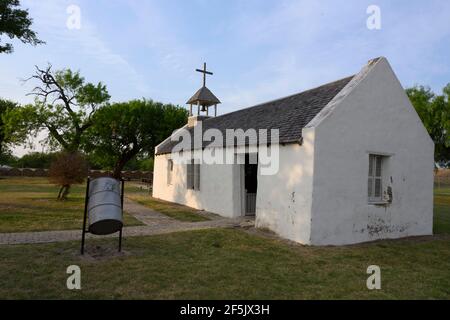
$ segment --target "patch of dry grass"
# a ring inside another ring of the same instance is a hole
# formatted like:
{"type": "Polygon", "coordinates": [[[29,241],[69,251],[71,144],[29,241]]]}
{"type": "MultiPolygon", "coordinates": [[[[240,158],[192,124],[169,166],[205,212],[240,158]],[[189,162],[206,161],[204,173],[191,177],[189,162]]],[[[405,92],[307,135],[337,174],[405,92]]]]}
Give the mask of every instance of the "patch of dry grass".
{"type": "MultiPolygon", "coordinates": [[[[213,229],[124,239],[124,254],[116,254],[117,239],[95,239],[88,242],[87,257],[79,256],[79,242],[45,244],[0,246],[0,280],[0,299],[450,299],[450,190],[440,190],[435,192],[435,231],[439,236],[380,241],[357,245],[337,247],[310,247],[293,244],[274,238],[264,237],[234,229],[213,229]],[[66,268],[73,264],[81,266],[82,291],[71,291],[66,288],[66,268]],[[374,264],[380,266],[382,290],[370,290],[366,289],[367,267],[374,264]]],[[[6,183],[0,182],[0,205],[13,206],[20,210],[30,210],[34,207],[42,208],[34,213],[30,212],[23,220],[32,222],[34,215],[42,211],[51,211],[42,207],[48,206],[56,212],[65,212],[50,200],[55,194],[48,184],[34,180],[30,184],[6,183]],[[13,203],[3,194],[17,198],[13,203]],[[23,192],[28,196],[19,196],[23,192]]],[[[82,198],[81,194],[65,204],[75,212],[82,198]]],[[[127,192],[132,196],[138,196],[155,201],[134,187],[129,187],[127,192]]],[[[159,211],[172,204],[156,201],[159,211]]],[[[0,227],[4,222],[1,217],[4,212],[0,208],[0,227]]]]}
{"type": "Polygon", "coordinates": [[[164,214],[172,218],[182,221],[195,222],[204,221],[211,220],[203,215],[202,212],[196,209],[174,203],[169,202],[153,198],[147,191],[142,191],[135,187],[133,188],[128,188],[127,197],[137,202],[154,210],[164,214]]]}
{"type": "MultiPolygon", "coordinates": [[[[68,201],[57,201],[58,187],[52,185],[44,178],[33,178],[13,177],[15,178],[0,179],[0,232],[20,232],[37,231],[58,230],[81,229],[83,218],[85,189],[85,185],[73,185],[68,201]]],[[[126,226],[143,224],[130,215],[125,212],[124,220],[126,226]]]]}
{"type": "Polygon", "coordinates": [[[435,189],[434,198],[434,225],[433,230],[435,234],[440,234],[445,233],[450,234],[450,188],[442,188],[438,189],[435,189]]]}
{"type": "Polygon", "coordinates": [[[82,257],[78,255],[79,242],[36,245],[0,246],[1,277],[0,299],[54,299],[58,298],[89,299],[384,299],[450,299],[450,236],[444,236],[434,239],[430,237],[417,241],[404,240],[386,241],[353,246],[337,247],[311,247],[296,245],[287,245],[284,241],[264,238],[234,229],[212,229],[125,239],[123,255],[113,254],[117,244],[113,239],[89,240],[87,253],[93,256],[82,257]],[[73,264],[80,266],[82,291],[69,291],[66,287],[66,267],[73,264]],[[366,289],[367,267],[373,264],[379,265],[382,273],[382,290],[370,290],[366,289]]]}

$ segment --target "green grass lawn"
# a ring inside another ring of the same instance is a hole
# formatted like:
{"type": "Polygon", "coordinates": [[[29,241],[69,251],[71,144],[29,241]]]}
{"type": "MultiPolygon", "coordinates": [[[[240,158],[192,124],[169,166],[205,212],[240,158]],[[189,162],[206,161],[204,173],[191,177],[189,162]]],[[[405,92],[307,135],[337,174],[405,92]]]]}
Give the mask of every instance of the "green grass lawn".
{"type": "MultiPolygon", "coordinates": [[[[264,237],[238,229],[215,229],[185,232],[145,237],[125,238],[121,255],[116,254],[117,239],[100,238],[87,241],[87,254],[84,258],[79,255],[79,242],[24,245],[0,245],[0,299],[53,299],[57,298],[90,299],[100,298],[107,299],[123,298],[138,299],[386,299],[450,299],[450,189],[440,189],[435,192],[435,236],[395,240],[387,240],[351,246],[333,247],[311,247],[291,244],[285,241],[264,237]],[[71,291],[66,288],[66,268],[73,264],[81,266],[82,291],[71,291]],[[369,291],[366,287],[367,267],[374,264],[380,266],[382,290],[369,291]]],[[[7,180],[0,181],[0,228],[11,224],[1,217],[6,203],[32,211],[24,213],[22,219],[33,225],[34,214],[41,215],[43,206],[54,207],[55,212],[68,213],[67,208],[73,207],[74,220],[81,204],[83,187],[74,187],[73,200],[63,204],[54,202],[55,188],[38,179],[29,181],[25,184],[7,180]]],[[[145,193],[134,187],[128,187],[126,191],[133,196],[145,197],[145,193]]],[[[50,218],[45,218],[48,227],[53,225],[50,218]]],[[[161,202],[162,210],[171,204],[161,202]]]]}
{"type": "MultiPolygon", "coordinates": [[[[43,178],[28,178],[19,177],[15,178],[4,178],[0,179],[0,233],[5,232],[18,232],[37,231],[58,230],[81,229],[83,218],[85,190],[85,185],[75,185],[71,188],[71,192],[67,201],[57,201],[56,197],[59,191],[58,187],[48,183],[47,179],[43,178]]],[[[137,225],[143,224],[129,214],[125,213],[124,218],[124,222],[126,226],[137,225]]]]}
{"type": "Polygon", "coordinates": [[[450,188],[435,189],[434,196],[434,234],[446,233],[450,234],[450,188]]]}
{"type": "Polygon", "coordinates": [[[127,197],[141,204],[166,215],[177,220],[191,222],[208,221],[206,220],[211,220],[201,214],[199,210],[181,205],[160,200],[154,198],[149,195],[148,191],[142,191],[135,187],[133,188],[129,188],[126,193],[127,197]]]}
{"type": "MultiPolygon", "coordinates": [[[[36,245],[0,246],[0,280],[0,299],[53,299],[57,298],[108,299],[268,299],[423,299],[450,299],[450,237],[446,235],[435,239],[383,241],[374,243],[341,247],[313,247],[290,245],[283,241],[259,237],[237,229],[213,229],[125,239],[124,246],[125,253],[121,256],[82,257],[78,256],[79,242],[36,245]],[[373,263],[381,267],[382,289],[370,291],[366,287],[366,268],[373,263]],[[81,267],[81,291],[71,291],[66,288],[66,268],[73,264],[81,267]]],[[[117,243],[112,239],[88,241],[88,252],[100,246],[114,252],[117,243]]]]}

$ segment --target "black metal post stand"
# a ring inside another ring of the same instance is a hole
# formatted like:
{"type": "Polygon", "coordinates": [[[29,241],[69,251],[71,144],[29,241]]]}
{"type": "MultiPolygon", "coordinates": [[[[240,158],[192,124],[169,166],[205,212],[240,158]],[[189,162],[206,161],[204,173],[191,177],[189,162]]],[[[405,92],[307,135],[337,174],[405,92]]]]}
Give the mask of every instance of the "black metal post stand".
{"type": "Polygon", "coordinates": [[[87,180],[86,192],[85,199],[84,215],[83,220],[82,236],[81,249],[81,255],[84,255],[84,251],[85,237],[86,232],[87,212],[88,201],[89,195],[90,177],[88,177],[87,180]]]}
{"type": "MultiPolygon", "coordinates": [[[[123,217],[124,199],[124,193],[125,181],[122,177],[121,179],[121,200],[122,216],[122,220],[123,222],[123,217]]],[[[122,226],[119,232],[119,252],[121,252],[122,244],[122,235],[123,223],[122,226]]]]}

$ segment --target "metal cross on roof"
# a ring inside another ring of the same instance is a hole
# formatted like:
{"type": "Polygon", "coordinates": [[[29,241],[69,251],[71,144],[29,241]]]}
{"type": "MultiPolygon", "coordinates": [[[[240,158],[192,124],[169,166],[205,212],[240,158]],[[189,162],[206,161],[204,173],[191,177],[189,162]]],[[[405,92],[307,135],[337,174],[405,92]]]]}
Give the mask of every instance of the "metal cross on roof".
{"type": "Polygon", "coordinates": [[[213,73],[206,70],[206,63],[205,62],[203,66],[203,70],[201,69],[196,69],[197,72],[203,73],[203,87],[207,86],[206,85],[206,77],[207,73],[209,75],[213,75],[213,73]]]}

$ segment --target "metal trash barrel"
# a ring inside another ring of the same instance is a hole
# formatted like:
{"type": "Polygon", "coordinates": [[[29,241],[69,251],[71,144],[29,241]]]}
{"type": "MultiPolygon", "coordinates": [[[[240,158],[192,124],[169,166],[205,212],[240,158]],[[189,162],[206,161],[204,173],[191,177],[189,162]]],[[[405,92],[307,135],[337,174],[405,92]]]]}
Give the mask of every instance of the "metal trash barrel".
{"type": "Polygon", "coordinates": [[[123,223],[121,200],[121,184],[118,180],[108,177],[101,177],[93,180],[89,183],[88,217],[89,225],[88,229],[90,233],[97,235],[105,235],[114,233],[122,229],[123,223]]]}

